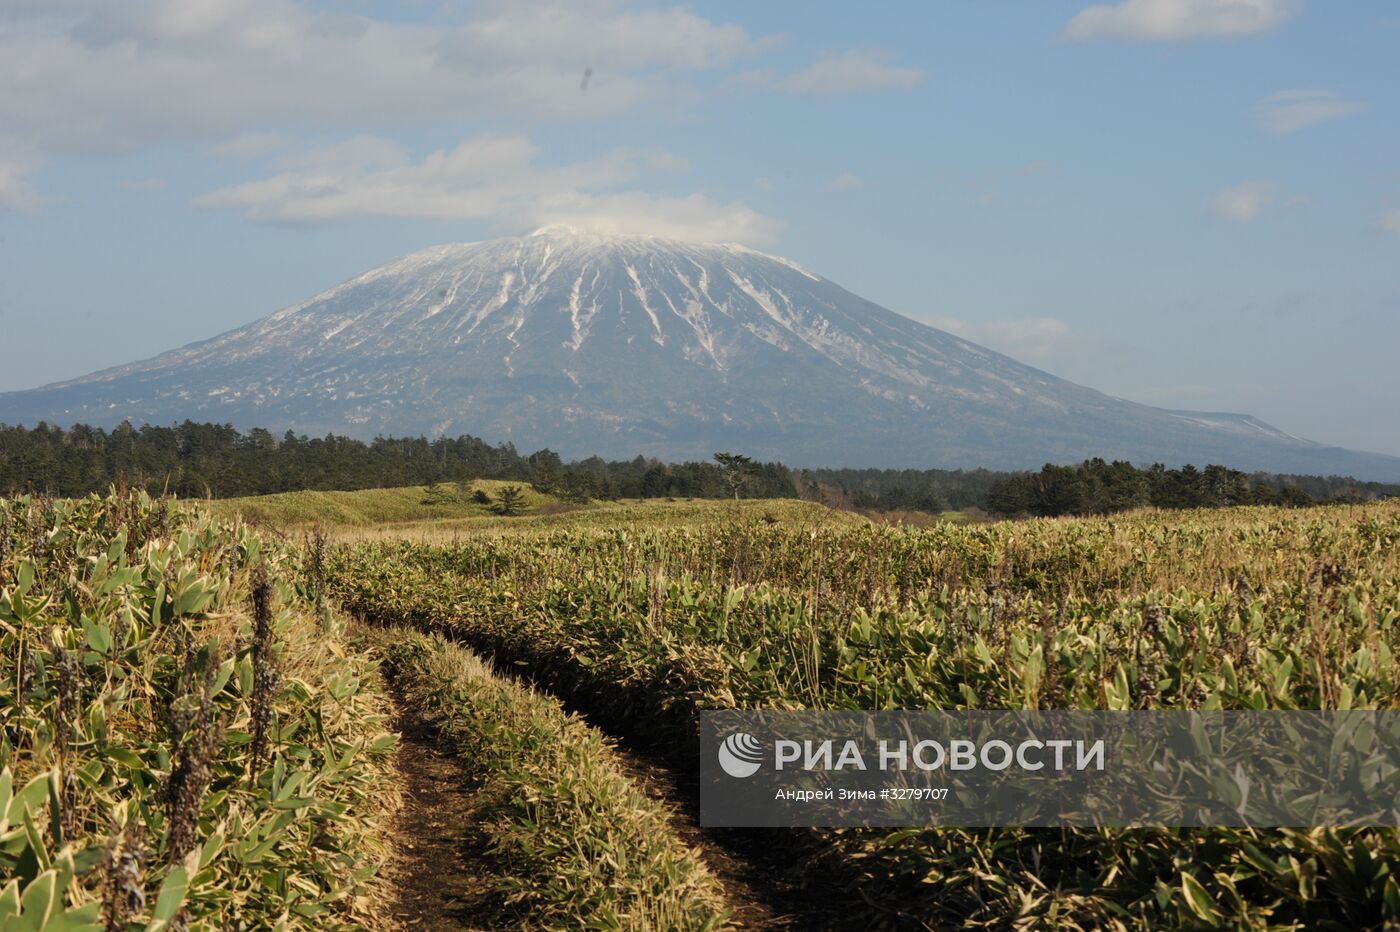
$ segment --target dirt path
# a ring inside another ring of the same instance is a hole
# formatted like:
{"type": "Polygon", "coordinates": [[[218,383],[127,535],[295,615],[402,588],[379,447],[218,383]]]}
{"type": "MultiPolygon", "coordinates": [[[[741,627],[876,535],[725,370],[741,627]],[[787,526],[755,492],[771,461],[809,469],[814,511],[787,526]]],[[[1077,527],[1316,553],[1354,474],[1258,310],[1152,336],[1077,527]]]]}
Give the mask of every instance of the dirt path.
{"type": "Polygon", "coordinates": [[[672,829],[682,842],[696,851],[719,880],[734,911],[733,919],[738,927],[744,929],[815,929],[833,927],[821,923],[806,896],[801,872],[789,861],[781,866],[770,859],[756,858],[753,850],[743,851],[737,832],[729,831],[728,845],[716,840],[723,830],[702,829],[698,822],[698,788],[687,781],[674,769],[657,763],[654,756],[642,750],[615,745],[614,751],[622,770],[646,795],[662,803],[669,813],[672,829]]]}
{"type": "MultiPolygon", "coordinates": [[[[507,920],[489,892],[495,868],[486,854],[488,843],[480,826],[487,815],[472,788],[467,766],[441,746],[434,730],[398,698],[400,742],[395,761],[404,791],[404,806],[396,816],[394,834],[397,853],[386,869],[395,895],[388,913],[404,930],[456,930],[492,928],[507,920]]],[[[868,928],[868,916],[850,915],[851,902],[808,876],[789,839],[779,839],[773,831],[758,829],[710,829],[699,826],[698,775],[663,749],[602,727],[581,710],[565,705],[609,737],[619,769],[645,794],[664,805],[677,838],[696,851],[723,886],[737,928],[761,930],[835,930],[868,928]]],[[[515,670],[497,668],[497,673],[523,681],[515,670]]]]}
{"type": "MultiPolygon", "coordinates": [[[[410,710],[401,707],[397,726],[402,738],[394,760],[404,792],[404,806],[396,816],[393,834],[397,851],[386,872],[395,894],[388,915],[405,930],[462,930],[491,928],[492,905],[488,902],[493,866],[484,854],[487,843],[478,826],[483,815],[463,763],[440,747],[437,736],[410,710]]],[[[781,871],[767,858],[752,860],[735,853],[738,831],[731,831],[728,846],[715,842],[713,831],[699,828],[696,792],[671,769],[659,766],[646,753],[614,746],[615,760],[640,791],[665,805],[674,831],[684,844],[696,850],[722,884],[738,929],[795,930],[837,927],[816,919],[805,899],[803,876],[788,863],[781,871]]]]}
{"type": "Polygon", "coordinates": [[[481,815],[463,763],[441,749],[431,731],[414,715],[401,708],[397,726],[402,738],[394,760],[404,792],[404,806],[396,815],[393,836],[397,855],[389,862],[387,874],[395,895],[388,914],[405,930],[460,930],[481,928],[479,906],[487,895],[492,870],[483,855],[487,844],[478,827],[481,815]]]}

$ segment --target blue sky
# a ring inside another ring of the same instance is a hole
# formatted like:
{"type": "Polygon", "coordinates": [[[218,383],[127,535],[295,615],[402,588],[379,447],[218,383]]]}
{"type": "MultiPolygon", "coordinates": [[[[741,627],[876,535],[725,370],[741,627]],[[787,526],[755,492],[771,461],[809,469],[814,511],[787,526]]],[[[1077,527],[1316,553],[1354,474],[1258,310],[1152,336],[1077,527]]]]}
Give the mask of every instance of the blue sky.
{"type": "Polygon", "coordinates": [[[0,390],[26,388],[142,357],[238,326],[422,245],[521,233],[550,221],[745,243],[791,257],[867,298],[1115,395],[1170,407],[1251,412],[1300,437],[1400,454],[1400,8],[1389,2],[1294,0],[1130,0],[1126,2],[645,4],[620,2],[398,3],[273,0],[7,0],[0,16],[0,390]]]}

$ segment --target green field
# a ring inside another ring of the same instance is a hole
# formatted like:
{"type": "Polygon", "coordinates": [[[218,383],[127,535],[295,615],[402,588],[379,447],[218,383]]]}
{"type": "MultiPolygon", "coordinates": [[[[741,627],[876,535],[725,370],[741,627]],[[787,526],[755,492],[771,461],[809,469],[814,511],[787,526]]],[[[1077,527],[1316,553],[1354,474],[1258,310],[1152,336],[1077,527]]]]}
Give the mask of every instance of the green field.
{"type": "Polygon", "coordinates": [[[186,507],[138,496],[5,500],[0,515],[0,928],[219,928],[235,914],[250,927],[574,928],[585,913],[601,928],[719,928],[836,921],[843,927],[1372,928],[1400,921],[1400,838],[1394,830],[1005,830],[831,831],[705,833],[686,810],[684,773],[693,766],[696,714],[704,708],[1400,709],[1400,504],[1135,513],[1112,518],[892,527],[799,501],[645,501],[569,507],[533,493],[524,516],[505,518],[471,502],[431,501],[422,487],[354,493],[304,493],[186,507]],[[325,550],[307,530],[316,523],[330,532],[325,550]]]}

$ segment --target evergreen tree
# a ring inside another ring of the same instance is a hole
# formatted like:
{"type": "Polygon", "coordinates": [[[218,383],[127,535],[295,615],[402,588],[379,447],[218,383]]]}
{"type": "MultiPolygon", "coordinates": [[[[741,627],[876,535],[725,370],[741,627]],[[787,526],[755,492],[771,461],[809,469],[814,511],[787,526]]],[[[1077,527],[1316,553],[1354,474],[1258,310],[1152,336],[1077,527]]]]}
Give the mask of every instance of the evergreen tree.
{"type": "Polygon", "coordinates": [[[509,517],[517,516],[523,513],[525,509],[525,503],[522,489],[518,486],[510,485],[502,488],[499,493],[499,499],[495,507],[496,513],[502,516],[509,517]]]}
{"type": "Polygon", "coordinates": [[[726,452],[716,452],[713,457],[720,469],[721,477],[737,502],[740,497],[740,492],[747,483],[754,471],[754,464],[752,459],[745,455],[726,452]]]}

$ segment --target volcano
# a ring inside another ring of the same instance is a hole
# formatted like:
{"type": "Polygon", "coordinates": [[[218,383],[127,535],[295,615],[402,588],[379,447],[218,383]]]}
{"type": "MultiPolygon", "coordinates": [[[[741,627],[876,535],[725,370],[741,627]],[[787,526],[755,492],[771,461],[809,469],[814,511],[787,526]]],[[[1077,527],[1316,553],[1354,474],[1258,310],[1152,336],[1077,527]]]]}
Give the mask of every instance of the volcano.
{"type": "Polygon", "coordinates": [[[1350,451],[1298,439],[1247,415],[1164,410],[1108,396],[885,309],[792,262],[735,245],[546,229],[532,235],[426,249],[393,261],[256,322],[153,358],[28,391],[0,393],[0,422],[114,425],[124,420],[164,424],[186,419],[355,436],[472,434],[527,450],[549,447],[567,456],[706,458],[716,450],[734,450],[795,465],[1025,468],[1098,456],[1144,464],[1219,463],[1239,468],[1400,480],[1400,458],[1350,451]]]}

